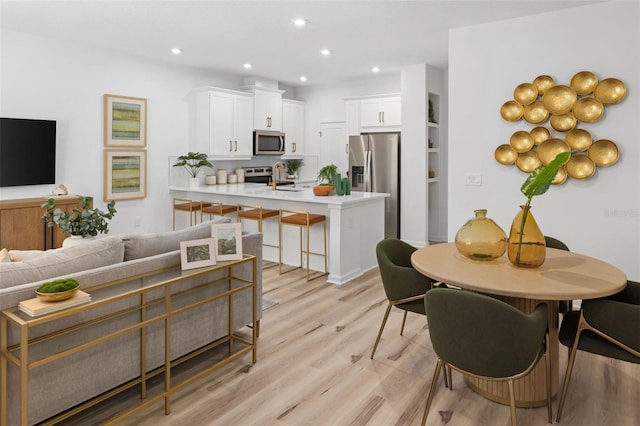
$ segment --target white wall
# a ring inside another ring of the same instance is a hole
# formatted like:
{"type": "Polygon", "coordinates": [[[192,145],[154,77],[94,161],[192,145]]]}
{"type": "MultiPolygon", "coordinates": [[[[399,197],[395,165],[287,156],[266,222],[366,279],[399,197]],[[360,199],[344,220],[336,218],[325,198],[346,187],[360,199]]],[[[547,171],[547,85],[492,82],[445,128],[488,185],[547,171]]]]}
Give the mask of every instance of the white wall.
{"type": "Polygon", "coordinates": [[[305,112],[306,116],[305,123],[306,129],[306,155],[320,155],[320,144],[319,131],[321,122],[338,122],[346,120],[345,98],[391,93],[400,93],[400,74],[392,76],[384,77],[369,80],[357,81],[342,84],[322,86],[300,87],[296,90],[297,99],[307,103],[305,112]]]}
{"type": "MultiPolygon", "coordinates": [[[[77,44],[55,41],[2,29],[1,38],[0,114],[4,117],[47,119],[57,120],[57,183],[64,183],[72,194],[93,195],[96,207],[104,208],[103,191],[103,94],[112,94],[148,98],[147,198],[136,200],[123,200],[116,203],[117,214],[110,224],[110,233],[115,234],[130,232],[155,232],[171,228],[171,205],[168,189],[168,156],[183,154],[187,148],[188,126],[188,105],[181,100],[192,88],[205,85],[232,87],[241,84],[241,79],[227,76],[218,76],[194,69],[164,63],[144,61],[89,48],[77,44]],[[141,226],[134,229],[135,218],[141,218],[141,226]]],[[[40,185],[4,188],[0,189],[0,199],[37,197],[49,194],[55,185],[40,185]]]]}
{"type": "Polygon", "coordinates": [[[499,113],[500,105],[512,97],[513,89],[521,82],[531,82],[537,75],[550,74],[558,84],[568,84],[575,73],[584,70],[594,71],[599,78],[616,77],[626,83],[627,97],[621,104],[606,107],[605,115],[598,123],[581,125],[597,139],[612,139],[619,147],[621,155],[617,164],[608,168],[600,168],[592,178],[584,181],[569,179],[564,185],[554,186],[545,194],[533,198],[532,211],[543,233],[563,240],[572,250],[610,262],[623,270],[629,279],[640,280],[640,63],[640,15],[638,2],[608,2],[602,4],[501,22],[457,29],[450,32],[449,78],[449,240],[453,240],[458,229],[473,216],[473,209],[488,208],[488,214],[508,233],[512,219],[525,199],[519,189],[527,176],[515,168],[501,165],[494,160],[494,150],[499,144],[508,143],[511,133],[520,129],[530,130],[533,126],[521,121],[510,123],[503,120],[499,113]],[[469,172],[482,174],[482,186],[463,186],[464,175],[469,172]]]}

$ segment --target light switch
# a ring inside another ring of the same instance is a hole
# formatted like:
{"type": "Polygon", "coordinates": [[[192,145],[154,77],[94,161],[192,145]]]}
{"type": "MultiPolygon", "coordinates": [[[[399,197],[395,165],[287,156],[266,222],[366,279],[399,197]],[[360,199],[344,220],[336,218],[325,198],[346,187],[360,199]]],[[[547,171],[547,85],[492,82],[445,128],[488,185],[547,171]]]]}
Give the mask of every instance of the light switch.
{"type": "Polygon", "coordinates": [[[464,177],[464,184],[467,186],[481,186],[482,184],[482,175],[478,173],[466,173],[464,177]]]}

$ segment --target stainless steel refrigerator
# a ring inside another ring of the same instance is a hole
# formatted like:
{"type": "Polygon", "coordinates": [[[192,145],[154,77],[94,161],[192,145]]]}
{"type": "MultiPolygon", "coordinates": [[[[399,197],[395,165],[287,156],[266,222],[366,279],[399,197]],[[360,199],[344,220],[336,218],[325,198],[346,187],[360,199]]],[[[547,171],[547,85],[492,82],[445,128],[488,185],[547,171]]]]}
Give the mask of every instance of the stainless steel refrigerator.
{"type": "Polygon", "coordinates": [[[375,133],[349,137],[349,176],[351,181],[352,191],[388,193],[392,195],[385,199],[385,238],[399,238],[400,232],[400,133],[375,133]]]}

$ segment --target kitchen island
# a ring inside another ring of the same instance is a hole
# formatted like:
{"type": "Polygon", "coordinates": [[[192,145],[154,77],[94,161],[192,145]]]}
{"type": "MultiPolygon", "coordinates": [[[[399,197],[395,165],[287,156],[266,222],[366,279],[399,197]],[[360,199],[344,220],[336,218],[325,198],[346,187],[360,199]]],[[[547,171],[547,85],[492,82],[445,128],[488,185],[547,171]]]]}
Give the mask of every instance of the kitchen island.
{"type": "MultiPolygon", "coordinates": [[[[327,215],[328,259],[329,274],[328,282],[336,284],[344,284],[377,266],[375,251],[376,244],[384,238],[385,214],[385,199],[390,194],[356,192],[343,196],[314,196],[311,188],[283,186],[274,191],[270,185],[251,183],[218,185],[202,185],[196,188],[178,185],[169,187],[172,197],[191,199],[195,201],[218,202],[235,205],[240,204],[259,205],[267,209],[282,209],[301,210],[316,214],[327,215]]],[[[283,228],[283,264],[300,266],[299,241],[299,234],[297,229],[288,226],[283,228]]],[[[278,220],[267,220],[262,223],[265,243],[278,244],[278,220]]],[[[322,226],[313,226],[311,230],[311,252],[322,252],[322,226]]],[[[278,262],[278,252],[276,248],[265,246],[263,252],[263,259],[278,262]]],[[[321,256],[311,256],[310,269],[318,271],[324,271],[324,262],[321,256]]],[[[257,226],[251,221],[244,221],[243,228],[255,230],[257,226]]]]}

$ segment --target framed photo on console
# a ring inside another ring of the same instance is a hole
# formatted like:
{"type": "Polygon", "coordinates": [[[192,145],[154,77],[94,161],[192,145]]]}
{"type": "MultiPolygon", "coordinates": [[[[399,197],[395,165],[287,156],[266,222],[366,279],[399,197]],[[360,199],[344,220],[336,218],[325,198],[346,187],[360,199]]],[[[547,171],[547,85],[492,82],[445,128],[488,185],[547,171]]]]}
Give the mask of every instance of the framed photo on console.
{"type": "Polygon", "coordinates": [[[146,150],[120,150],[104,149],[104,201],[146,198],[146,150]]]}
{"type": "Polygon", "coordinates": [[[147,111],[146,113],[147,100],[143,98],[138,98],[106,94],[104,96],[104,145],[107,147],[124,147],[141,148],[146,147],[146,131],[147,111]]]}
{"type": "Polygon", "coordinates": [[[212,224],[212,235],[216,243],[216,258],[221,261],[228,260],[237,260],[242,259],[242,236],[241,223],[220,223],[218,224],[212,224]]]}
{"type": "Polygon", "coordinates": [[[181,269],[184,270],[216,265],[216,257],[215,242],[213,238],[207,238],[198,240],[184,241],[180,241],[181,265],[181,269]]]}

